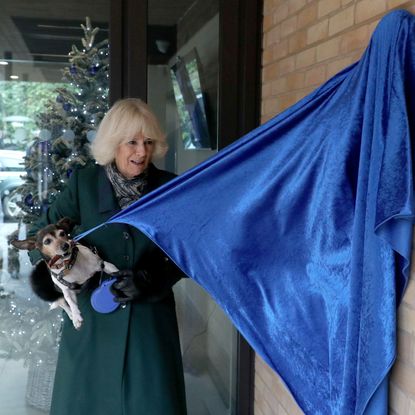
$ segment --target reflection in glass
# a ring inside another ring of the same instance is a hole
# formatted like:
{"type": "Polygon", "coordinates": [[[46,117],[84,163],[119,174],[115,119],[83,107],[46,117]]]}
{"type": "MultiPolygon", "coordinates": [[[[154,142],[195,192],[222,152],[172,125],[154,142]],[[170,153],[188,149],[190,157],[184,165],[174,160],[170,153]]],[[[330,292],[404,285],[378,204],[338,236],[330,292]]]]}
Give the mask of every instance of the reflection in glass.
{"type": "MultiPolygon", "coordinates": [[[[160,0],[148,0],[148,16],[149,22],[147,43],[148,63],[148,103],[156,113],[166,132],[169,145],[169,151],[165,160],[158,164],[160,168],[181,173],[202,162],[215,153],[217,148],[218,79],[219,67],[219,1],[185,0],[169,4],[168,10],[160,0]]],[[[236,376],[236,330],[220,308],[199,285],[190,279],[185,279],[174,286],[184,366],[188,409],[189,415],[236,415],[235,395],[236,376]]]]}
{"type": "MultiPolygon", "coordinates": [[[[52,157],[58,158],[66,142],[73,142],[75,132],[70,128],[59,129],[45,128],[39,120],[39,114],[49,113],[50,117],[62,115],[66,102],[59,102],[57,90],[77,91],[76,85],[70,85],[70,81],[63,79],[62,73],[71,69],[68,56],[74,43],[80,51],[86,46],[81,43],[83,32],[81,25],[89,15],[94,25],[101,27],[96,42],[108,38],[108,0],[98,0],[92,4],[58,0],[52,3],[47,0],[39,0],[33,3],[22,0],[12,2],[3,2],[0,18],[3,30],[0,34],[0,246],[0,415],[43,415],[49,412],[58,348],[61,319],[61,312],[57,310],[49,311],[49,304],[38,299],[32,294],[28,279],[32,267],[25,252],[16,250],[8,243],[13,238],[25,239],[27,227],[22,218],[28,219],[27,210],[36,205],[37,194],[48,198],[56,182],[68,177],[51,177],[53,171],[51,161],[52,157]],[[16,192],[16,188],[31,182],[34,192],[16,192]],[[50,103],[59,104],[56,111],[50,109],[50,103]],[[49,11],[42,16],[42,10],[49,11]]],[[[97,67],[84,68],[94,75],[97,67]]]]}
{"type": "Polygon", "coordinates": [[[189,149],[212,148],[210,141],[206,109],[206,105],[202,91],[200,71],[196,52],[192,50],[192,53],[187,56],[185,60],[178,56],[175,63],[171,68],[173,87],[179,118],[182,139],[185,149],[189,149]]]}

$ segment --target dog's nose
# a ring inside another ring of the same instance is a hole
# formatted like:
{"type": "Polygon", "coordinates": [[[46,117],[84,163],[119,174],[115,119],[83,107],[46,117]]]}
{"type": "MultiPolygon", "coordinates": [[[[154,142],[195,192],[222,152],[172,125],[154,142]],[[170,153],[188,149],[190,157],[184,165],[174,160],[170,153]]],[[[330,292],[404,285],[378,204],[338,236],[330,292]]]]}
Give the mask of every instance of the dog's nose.
{"type": "Polygon", "coordinates": [[[62,251],[67,252],[70,246],[68,243],[64,243],[64,245],[63,243],[61,247],[62,251]]]}

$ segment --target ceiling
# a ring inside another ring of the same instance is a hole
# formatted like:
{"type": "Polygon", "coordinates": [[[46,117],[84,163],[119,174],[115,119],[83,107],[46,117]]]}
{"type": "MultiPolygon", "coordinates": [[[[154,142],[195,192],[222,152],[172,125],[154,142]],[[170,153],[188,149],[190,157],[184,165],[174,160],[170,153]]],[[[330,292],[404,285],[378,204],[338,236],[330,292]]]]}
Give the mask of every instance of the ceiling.
{"type": "MultiPolygon", "coordinates": [[[[14,71],[26,71],[26,76],[33,80],[59,80],[60,74],[59,68],[68,63],[67,53],[71,50],[72,44],[76,44],[81,47],[80,40],[83,34],[80,24],[85,22],[85,17],[90,16],[93,27],[101,28],[96,40],[108,37],[108,25],[110,10],[110,0],[12,0],[0,0],[0,59],[5,58],[14,61],[14,71]],[[30,69],[30,75],[27,75],[29,64],[34,67],[30,69]]],[[[156,32],[162,30],[164,26],[173,27],[193,8],[196,0],[148,0],[149,18],[149,24],[157,28],[156,32]]],[[[12,71],[10,67],[6,69],[0,66],[0,79],[7,79],[12,71]]]]}

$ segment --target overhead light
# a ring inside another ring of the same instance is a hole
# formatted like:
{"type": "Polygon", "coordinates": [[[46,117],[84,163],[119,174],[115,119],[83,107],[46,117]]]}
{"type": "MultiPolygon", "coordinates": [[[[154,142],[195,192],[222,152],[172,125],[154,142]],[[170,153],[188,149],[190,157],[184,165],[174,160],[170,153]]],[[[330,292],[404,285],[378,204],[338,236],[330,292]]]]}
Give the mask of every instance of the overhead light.
{"type": "Polygon", "coordinates": [[[5,66],[9,64],[9,62],[2,60],[0,60],[0,65],[1,65],[5,66]]]}
{"type": "Polygon", "coordinates": [[[10,75],[10,79],[16,80],[20,78],[19,77],[18,75],[10,75]]]}

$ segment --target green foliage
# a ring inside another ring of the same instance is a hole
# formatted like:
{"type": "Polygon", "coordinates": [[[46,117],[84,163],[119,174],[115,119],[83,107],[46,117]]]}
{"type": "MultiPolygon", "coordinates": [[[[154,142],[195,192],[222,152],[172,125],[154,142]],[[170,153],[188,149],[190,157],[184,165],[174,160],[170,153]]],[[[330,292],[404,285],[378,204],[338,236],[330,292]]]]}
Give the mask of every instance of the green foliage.
{"type": "Polygon", "coordinates": [[[0,142],[0,148],[9,148],[19,150],[24,150],[27,146],[30,140],[33,140],[37,130],[36,119],[37,115],[43,111],[47,103],[56,96],[56,89],[69,87],[67,84],[59,83],[25,82],[5,81],[0,81],[0,128],[3,132],[2,140],[0,142]],[[23,129],[24,133],[25,139],[21,140],[16,139],[16,131],[18,128],[23,129]],[[23,122],[17,122],[18,126],[16,126],[16,122],[12,122],[8,117],[17,117],[15,116],[28,118],[23,122]]]}

